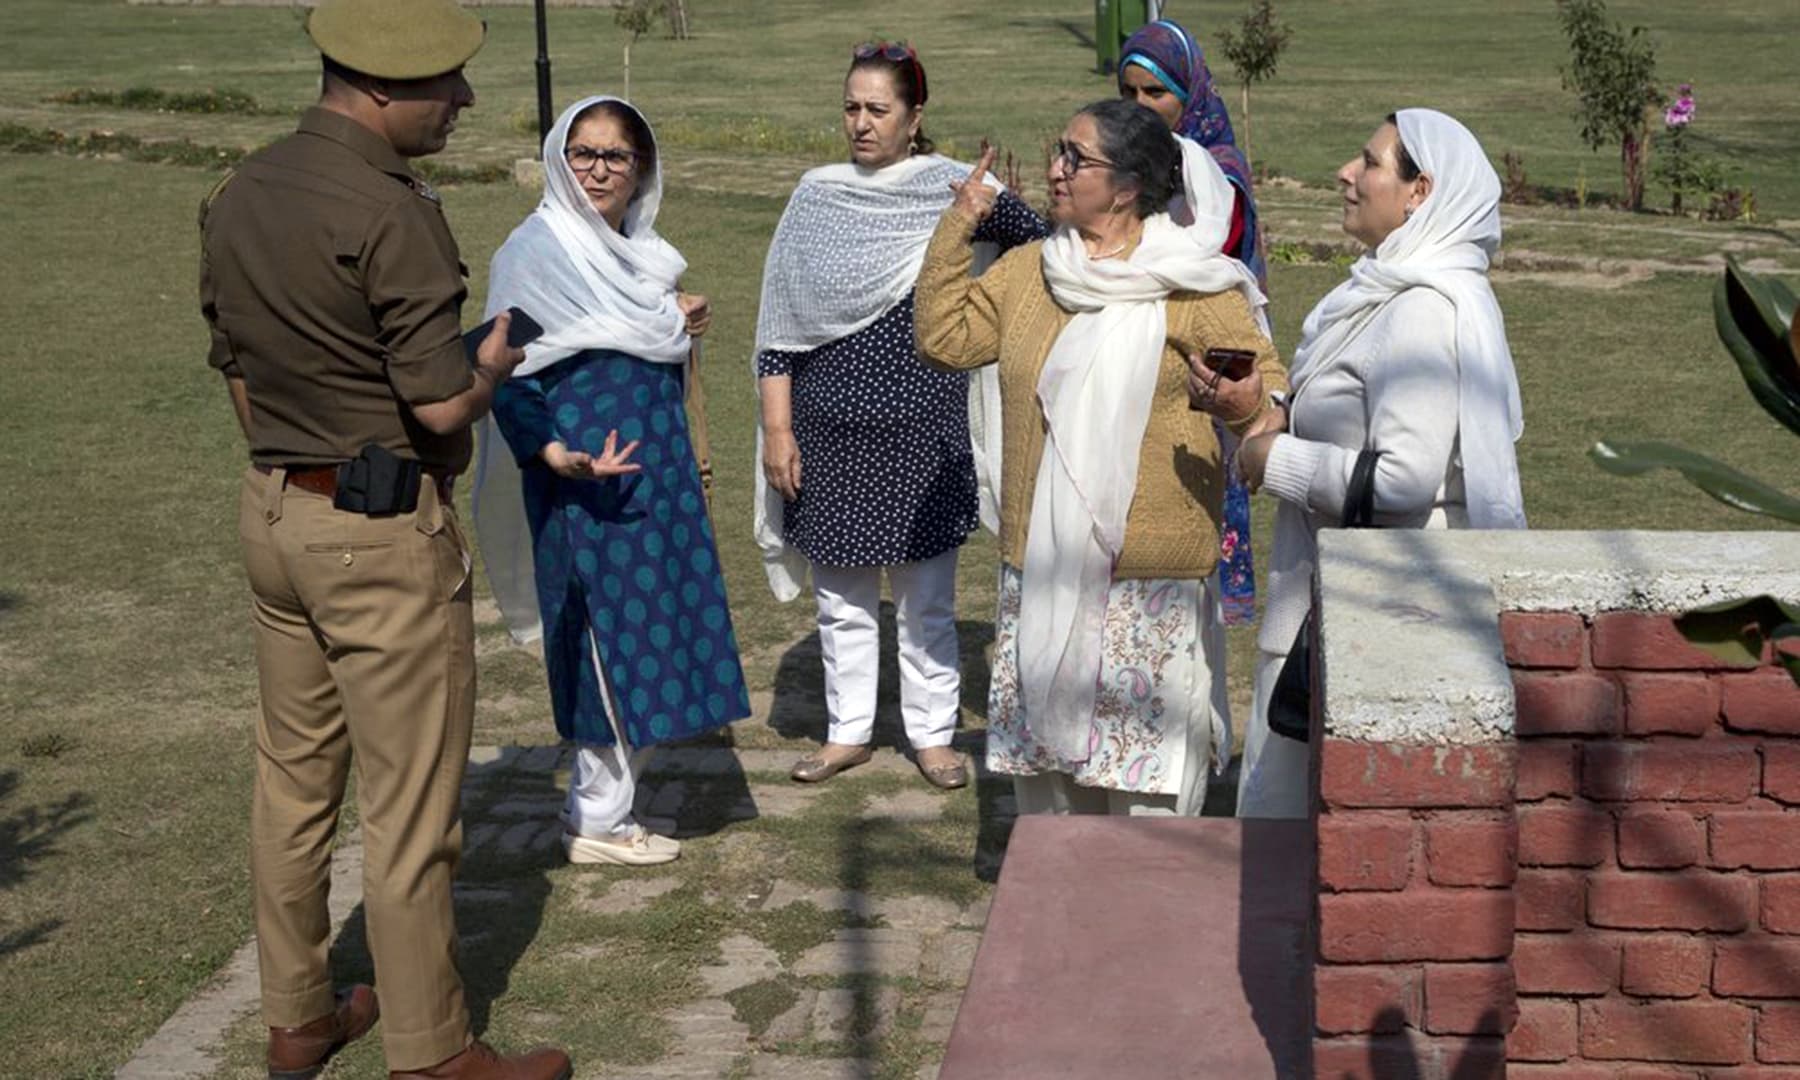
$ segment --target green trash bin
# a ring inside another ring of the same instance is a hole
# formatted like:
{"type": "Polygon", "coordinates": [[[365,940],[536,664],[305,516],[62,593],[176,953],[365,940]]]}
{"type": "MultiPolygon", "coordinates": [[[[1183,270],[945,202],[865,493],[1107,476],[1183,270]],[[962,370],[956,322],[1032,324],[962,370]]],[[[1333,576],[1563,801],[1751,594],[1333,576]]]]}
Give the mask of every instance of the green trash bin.
{"type": "Polygon", "coordinates": [[[1098,72],[1112,75],[1117,69],[1122,44],[1135,30],[1152,20],[1152,0],[1095,0],[1095,43],[1098,72]]]}

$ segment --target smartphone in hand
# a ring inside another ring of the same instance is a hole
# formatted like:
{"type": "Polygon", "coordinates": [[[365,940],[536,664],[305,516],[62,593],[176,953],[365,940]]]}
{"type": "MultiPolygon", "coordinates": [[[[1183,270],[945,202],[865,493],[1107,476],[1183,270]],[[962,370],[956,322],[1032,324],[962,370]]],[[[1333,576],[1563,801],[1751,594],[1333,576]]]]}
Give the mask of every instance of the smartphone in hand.
{"type": "MultiPolygon", "coordinates": [[[[509,309],[511,320],[507,336],[507,346],[520,349],[541,337],[544,332],[543,327],[520,308],[514,307],[509,309]]],[[[462,335],[467,357],[472,366],[477,364],[479,348],[492,331],[497,317],[488,321],[462,335]]]]}
{"type": "Polygon", "coordinates": [[[1225,378],[1236,381],[1248,378],[1255,369],[1257,353],[1251,350],[1220,348],[1210,348],[1202,355],[1206,365],[1216,371],[1222,372],[1225,378]]]}

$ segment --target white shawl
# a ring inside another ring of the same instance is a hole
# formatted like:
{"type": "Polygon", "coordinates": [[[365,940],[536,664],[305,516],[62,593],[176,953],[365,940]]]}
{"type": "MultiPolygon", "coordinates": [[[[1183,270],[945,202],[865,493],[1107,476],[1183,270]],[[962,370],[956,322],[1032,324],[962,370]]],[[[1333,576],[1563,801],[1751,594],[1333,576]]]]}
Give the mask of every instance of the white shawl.
{"type": "MultiPolygon", "coordinates": [[[[585,195],[564,153],[574,118],[593,104],[622,99],[595,95],[566,108],[544,142],[545,194],[539,206],[509,237],[491,260],[486,317],[517,306],[545,327],[543,336],[525,348],[526,358],[514,374],[528,376],[586,350],[613,349],[654,363],[684,364],[692,346],[677,301],[678,280],[687,265],[680,253],[653,230],[663,191],[660,168],[641,175],[620,232],[613,230],[585,195]]],[[[541,636],[531,540],[524,512],[521,474],[491,415],[481,422],[472,501],[476,531],[495,597],[513,637],[522,644],[541,636]]]]}
{"type": "Polygon", "coordinates": [[[1221,251],[1229,230],[1235,194],[1211,154],[1189,140],[1177,137],[1183,154],[1186,202],[1195,217],[1192,225],[1178,226],[1163,212],[1145,219],[1141,243],[1128,260],[1090,260],[1078,232],[1065,226],[1043,245],[1043,274],[1057,304],[1077,313],[1054,342],[1036,387],[1048,429],[1036,481],[1022,570],[1019,645],[1021,691],[1030,730],[1062,759],[1076,764],[1089,758],[1089,732],[1100,669],[1105,602],[1134,494],[1142,442],[1161,365],[1167,329],[1166,298],[1173,291],[1212,293],[1240,289],[1260,319],[1265,301],[1250,271],[1221,251]]]}
{"type": "MultiPolygon", "coordinates": [[[[752,368],[755,375],[755,357],[767,350],[804,352],[847,337],[871,325],[913,291],[931,235],[954,196],[949,183],[969,176],[970,166],[936,155],[921,155],[875,170],[847,163],[814,168],[801,178],[778,224],[766,259],[752,368]]],[[[807,559],[784,542],[782,496],[769,485],[762,468],[763,434],[759,409],[756,444],[754,532],[773,594],[784,603],[798,596],[807,571],[807,559]]],[[[1001,442],[997,373],[991,370],[970,380],[971,441],[982,493],[982,517],[991,529],[997,529],[997,502],[994,492],[1001,442]]],[[[977,271],[993,258],[991,249],[977,260],[977,271]]]]}
{"type": "Polygon", "coordinates": [[[1396,114],[1401,141],[1420,170],[1434,180],[1431,193],[1404,224],[1390,233],[1374,252],[1353,263],[1349,278],[1321,300],[1306,318],[1290,372],[1295,394],[1300,392],[1313,369],[1345,347],[1384,306],[1406,290],[1417,287],[1436,290],[1453,304],[1459,381],[1458,441],[1469,520],[1472,528],[1524,528],[1526,523],[1514,444],[1524,428],[1519,389],[1502,314],[1485,272],[1501,240],[1500,183],[1476,137],[1455,118],[1430,109],[1405,109],[1396,114]]]}

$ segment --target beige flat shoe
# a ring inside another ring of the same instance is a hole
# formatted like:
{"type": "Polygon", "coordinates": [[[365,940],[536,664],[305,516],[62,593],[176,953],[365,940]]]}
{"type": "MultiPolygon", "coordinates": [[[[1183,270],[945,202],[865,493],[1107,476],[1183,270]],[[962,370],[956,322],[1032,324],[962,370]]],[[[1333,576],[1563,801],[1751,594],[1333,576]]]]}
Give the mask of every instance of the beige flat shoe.
{"type": "Polygon", "coordinates": [[[967,770],[962,757],[953,753],[949,761],[936,764],[928,764],[924,752],[917,755],[917,767],[927,782],[942,790],[954,790],[967,786],[969,779],[967,770]]]}
{"type": "Polygon", "coordinates": [[[867,745],[856,748],[852,753],[839,757],[828,757],[822,752],[803,758],[794,765],[790,773],[791,779],[803,783],[816,783],[825,781],[843,771],[868,762],[873,755],[867,745]]]}
{"type": "Polygon", "coordinates": [[[604,864],[634,866],[656,865],[672,861],[680,855],[680,841],[649,832],[640,825],[633,825],[631,832],[614,840],[601,840],[565,831],[562,841],[567,860],[573,864],[604,864]]]}

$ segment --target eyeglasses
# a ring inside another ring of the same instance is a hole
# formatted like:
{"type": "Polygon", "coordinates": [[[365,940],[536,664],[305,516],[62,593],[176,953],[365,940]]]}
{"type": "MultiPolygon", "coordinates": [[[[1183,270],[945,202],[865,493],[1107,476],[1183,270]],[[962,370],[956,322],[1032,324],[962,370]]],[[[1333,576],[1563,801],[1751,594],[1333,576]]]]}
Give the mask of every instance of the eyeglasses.
{"type": "Polygon", "coordinates": [[[911,46],[901,42],[892,42],[865,42],[853,48],[853,59],[860,61],[871,59],[878,56],[896,62],[917,59],[915,50],[911,46]]]}
{"type": "Polygon", "coordinates": [[[1116,163],[1106,159],[1086,156],[1074,145],[1059,139],[1051,145],[1051,162],[1061,162],[1065,176],[1072,177],[1083,168],[1091,166],[1102,166],[1113,167],[1116,163]]]}
{"type": "Polygon", "coordinates": [[[604,165],[605,171],[612,174],[627,174],[636,170],[640,155],[635,152],[619,149],[598,149],[582,146],[577,146],[565,150],[565,156],[572,170],[578,175],[588,175],[598,166],[604,165]]]}

